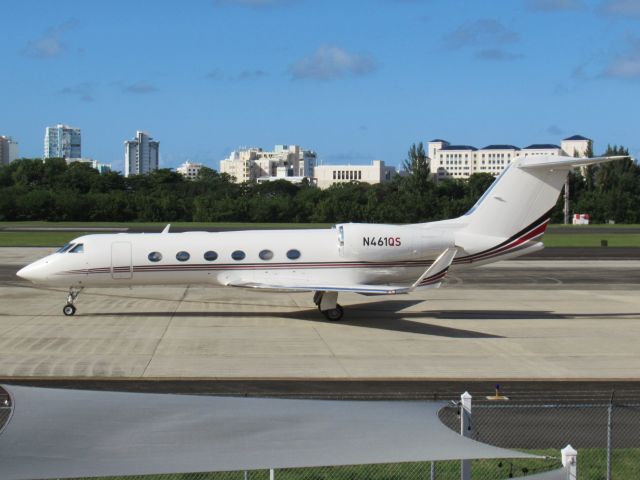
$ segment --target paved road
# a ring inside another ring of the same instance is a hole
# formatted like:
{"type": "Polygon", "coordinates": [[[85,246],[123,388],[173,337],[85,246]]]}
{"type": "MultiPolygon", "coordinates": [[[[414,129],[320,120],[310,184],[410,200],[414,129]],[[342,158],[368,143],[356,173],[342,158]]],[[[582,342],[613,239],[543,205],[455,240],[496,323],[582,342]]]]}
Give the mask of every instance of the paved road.
{"type": "MultiPolygon", "coordinates": [[[[168,393],[233,396],[365,400],[459,400],[462,393],[468,390],[477,404],[492,404],[485,398],[494,394],[495,382],[471,380],[454,381],[448,380],[413,381],[409,380],[291,380],[275,379],[253,380],[223,380],[185,379],[181,380],[115,379],[45,378],[31,379],[0,376],[0,384],[9,384],[44,387],[151,393],[168,393]]],[[[640,381],[509,381],[500,382],[501,392],[509,397],[509,404],[608,404],[614,391],[616,403],[640,403],[640,381]]],[[[0,389],[0,401],[4,397],[0,389]]]]}

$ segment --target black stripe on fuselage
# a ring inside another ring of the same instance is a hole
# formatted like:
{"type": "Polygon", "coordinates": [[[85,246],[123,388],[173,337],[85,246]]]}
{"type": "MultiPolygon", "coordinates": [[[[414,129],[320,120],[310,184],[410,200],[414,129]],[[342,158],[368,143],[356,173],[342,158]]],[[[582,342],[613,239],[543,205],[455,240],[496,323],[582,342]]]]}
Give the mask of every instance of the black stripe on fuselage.
{"type": "MultiPolygon", "coordinates": [[[[478,257],[484,256],[509,244],[515,241],[532,230],[549,221],[551,213],[553,209],[552,208],[535,221],[506,240],[495,246],[474,254],[455,258],[452,263],[454,264],[459,263],[467,263],[478,257]]],[[[491,259],[491,256],[486,257],[491,259]]]]}

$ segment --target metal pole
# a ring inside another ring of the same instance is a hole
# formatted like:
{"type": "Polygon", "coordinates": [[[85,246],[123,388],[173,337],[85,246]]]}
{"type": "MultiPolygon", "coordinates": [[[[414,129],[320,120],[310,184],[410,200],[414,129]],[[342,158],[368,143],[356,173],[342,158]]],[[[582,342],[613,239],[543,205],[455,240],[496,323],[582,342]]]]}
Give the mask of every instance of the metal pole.
{"type": "Polygon", "coordinates": [[[434,461],[431,461],[430,472],[430,480],[436,480],[436,466],[434,461]]]}
{"type": "Polygon", "coordinates": [[[247,472],[245,469],[244,474],[244,480],[249,480],[248,470],[247,472]]]}
{"type": "Polygon", "coordinates": [[[564,192],[564,225],[569,224],[570,208],[570,177],[568,173],[565,181],[564,192]]]}
{"type": "MultiPolygon", "coordinates": [[[[467,392],[461,395],[460,413],[461,429],[461,435],[467,437],[472,437],[472,431],[471,416],[472,396],[467,392]]],[[[461,460],[461,480],[471,480],[471,460],[461,460]]]]}
{"type": "Polygon", "coordinates": [[[614,392],[612,392],[608,408],[607,429],[607,474],[606,479],[611,480],[612,468],[611,460],[612,450],[612,422],[613,406],[614,392]]]}
{"type": "Polygon", "coordinates": [[[275,478],[274,469],[270,469],[269,474],[269,479],[271,480],[275,480],[275,478]]]}

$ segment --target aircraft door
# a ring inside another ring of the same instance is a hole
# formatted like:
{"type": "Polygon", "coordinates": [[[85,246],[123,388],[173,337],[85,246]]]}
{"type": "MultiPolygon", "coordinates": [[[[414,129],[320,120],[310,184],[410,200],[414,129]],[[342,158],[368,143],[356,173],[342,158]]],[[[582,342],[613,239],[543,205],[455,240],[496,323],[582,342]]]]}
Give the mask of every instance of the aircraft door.
{"type": "Polygon", "coordinates": [[[111,246],[111,273],[113,279],[132,279],[132,248],[130,242],[114,242],[111,246]]]}

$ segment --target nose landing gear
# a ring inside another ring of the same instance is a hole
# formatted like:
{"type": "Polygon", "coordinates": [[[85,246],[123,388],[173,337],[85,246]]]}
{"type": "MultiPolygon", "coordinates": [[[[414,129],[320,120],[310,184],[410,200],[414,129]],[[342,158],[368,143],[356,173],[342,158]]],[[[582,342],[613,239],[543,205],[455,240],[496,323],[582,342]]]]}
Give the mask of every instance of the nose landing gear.
{"type": "Polygon", "coordinates": [[[76,312],[76,308],[74,305],[75,300],[76,300],[83,288],[78,288],[70,287],[67,299],[67,303],[63,308],[63,314],[66,316],[73,316],[76,312]]]}
{"type": "Polygon", "coordinates": [[[330,321],[338,321],[342,319],[344,312],[342,306],[337,303],[338,292],[334,292],[316,291],[314,295],[314,302],[317,306],[319,311],[330,321]]]}

